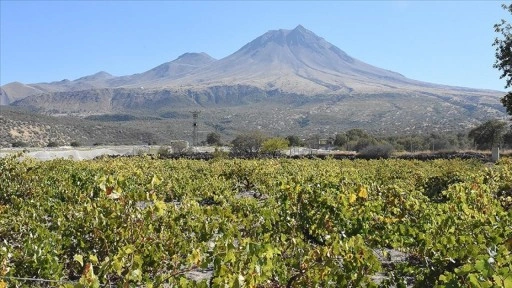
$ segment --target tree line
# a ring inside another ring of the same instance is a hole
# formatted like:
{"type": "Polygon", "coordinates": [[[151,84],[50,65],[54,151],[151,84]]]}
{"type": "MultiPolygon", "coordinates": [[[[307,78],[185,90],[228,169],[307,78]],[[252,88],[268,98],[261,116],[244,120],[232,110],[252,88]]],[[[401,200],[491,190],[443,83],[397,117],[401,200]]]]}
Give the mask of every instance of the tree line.
{"type": "Polygon", "coordinates": [[[227,143],[223,142],[219,133],[213,132],[207,135],[206,144],[212,146],[228,145],[232,147],[232,152],[248,154],[263,153],[277,153],[290,147],[304,147],[314,149],[323,149],[361,152],[371,150],[387,153],[394,151],[412,152],[423,151],[483,150],[489,150],[493,147],[499,147],[503,149],[512,149],[512,130],[506,122],[499,120],[490,120],[467,132],[434,132],[427,134],[399,135],[383,136],[373,135],[361,129],[352,129],[332,135],[323,135],[317,134],[306,137],[300,137],[296,135],[278,136],[271,137],[260,131],[250,131],[239,134],[231,141],[227,143]]]}

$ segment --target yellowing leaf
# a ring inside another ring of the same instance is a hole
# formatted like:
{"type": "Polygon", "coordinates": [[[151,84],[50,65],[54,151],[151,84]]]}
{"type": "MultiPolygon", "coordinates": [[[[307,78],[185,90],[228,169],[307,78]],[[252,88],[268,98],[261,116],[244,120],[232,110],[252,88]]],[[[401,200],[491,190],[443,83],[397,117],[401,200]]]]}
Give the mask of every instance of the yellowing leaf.
{"type": "Polygon", "coordinates": [[[199,249],[194,249],[192,253],[191,252],[190,260],[193,264],[198,265],[201,263],[201,251],[200,253],[199,249]]]}
{"type": "Polygon", "coordinates": [[[154,202],[155,204],[156,211],[157,215],[161,216],[165,213],[166,207],[167,209],[165,202],[157,200],[157,201],[154,202]]]}
{"type": "Polygon", "coordinates": [[[355,202],[357,198],[355,194],[351,193],[349,197],[349,203],[353,203],[355,202]]]}
{"type": "Polygon", "coordinates": [[[83,257],[84,256],[80,255],[76,254],[78,255],[74,255],[73,259],[78,262],[83,266],[83,257]]]}
{"type": "Polygon", "coordinates": [[[151,187],[153,187],[160,184],[163,181],[156,175],[154,175],[151,182],[151,187]]]}
{"type": "Polygon", "coordinates": [[[367,199],[368,197],[368,193],[366,187],[362,186],[360,186],[359,190],[358,195],[360,198],[367,199]]]}
{"type": "Polygon", "coordinates": [[[98,260],[97,256],[93,255],[91,255],[90,254],[89,259],[94,265],[98,264],[99,261],[98,260]]]}

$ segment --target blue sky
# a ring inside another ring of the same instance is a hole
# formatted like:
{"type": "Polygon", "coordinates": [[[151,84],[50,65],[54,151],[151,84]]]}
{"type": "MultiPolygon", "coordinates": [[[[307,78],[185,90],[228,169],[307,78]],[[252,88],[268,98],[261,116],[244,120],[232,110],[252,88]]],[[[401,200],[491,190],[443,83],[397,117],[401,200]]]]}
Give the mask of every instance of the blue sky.
{"type": "Polygon", "coordinates": [[[500,6],[501,1],[335,1],[318,2],[310,1],[225,1],[160,1],[150,2],[126,1],[97,2],[91,1],[2,1],[0,3],[0,81],[2,85],[15,81],[30,83],[58,81],[64,79],[73,79],[103,71],[119,76],[143,72],[188,52],[205,52],[218,59],[228,56],[250,41],[271,29],[292,29],[300,24],[356,58],[372,65],[398,72],[413,79],[435,83],[466,87],[504,90],[505,81],[499,79],[500,72],[492,67],[495,52],[492,42],[497,35],[492,26],[501,19],[512,20],[500,6]]]}

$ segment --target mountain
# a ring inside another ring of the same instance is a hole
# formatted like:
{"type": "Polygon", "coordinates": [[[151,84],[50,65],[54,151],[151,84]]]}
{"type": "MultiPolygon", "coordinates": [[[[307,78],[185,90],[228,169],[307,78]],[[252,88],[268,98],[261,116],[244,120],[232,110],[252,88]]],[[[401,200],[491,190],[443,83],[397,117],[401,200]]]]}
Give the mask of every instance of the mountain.
{"type": "Polygon", "coordinates": [[[161,79],[172,79],[186,75],[191,72],[216,60],[205,53],[186,53],[174,60],[160,65],[143,73],[126,76],[117,77],[103,71],[90,75],[82,77],[72,81],[66,79],[59,81],[48,83],[25,84],[17,82],[10,83],[3,86],[0,97],[1,100],[0,105],[6,105],[29,96],[48,93],[81,91],[108,88],[113,88],[127,86],[139,87],[145,83],[161,79]]]}
{"type": "Polygon", "coordinates": [[[283,91],[304,94],[327,93],[347,93],[357,90],[368,90],[368,86],[384,89],[390,84],[416,83],[397,73],[375,67],[351,57],[340,49],[300,25],[292,30],[276,30],[270,31],[250,42],[234,53],[206,67],[197,73],[171,81],[160,81],[154,83],[155,87],[180,84],[194,86],[200,84],[204,86],[219,85],[228,85],[235,83],[250,85],[261,88],[272,87],[277,87],[283,91]]]}
{"type": "Polygon", "coordinates": [[[185,76],[217,60],[213,58],[204,52],[202,53],[185,53],[174,60],[160,65],[145,72],[128,76],[119,77],[109,82],[109,87],[115,87],[132,86],[137,87],[146,85],[150,85],[150,83],[157,82],[163,78],[167,81],[185,76]]]}
{"type": "Polygon", "coordinates": [[[503,96],[503,92],[441,85],[410,79],[398,73],[374,66],[354,58],[311,31],[300,25],[291,30],[272,30],[248,43],[227,57],[217,60],[204,53],[186,53],[174,60],[160,65],[142,73],[117,77],[103,72],[73,80],[32,84],[12,83],[2,86],[2,102],[48,114],[70,114],[80,116],[114,113],[130,113],[152,115],[185,115],[192,109],[201,109],[209,124],[217,130],[236,131],[243,129],[264,129],[278,133],[330,133],[349,128],[365,128],[381,132],[401,132],[442,130],[451,129],[459,130],[466,129],[488,118],[506,118],[506,113],[499,100],[503,96]]]}

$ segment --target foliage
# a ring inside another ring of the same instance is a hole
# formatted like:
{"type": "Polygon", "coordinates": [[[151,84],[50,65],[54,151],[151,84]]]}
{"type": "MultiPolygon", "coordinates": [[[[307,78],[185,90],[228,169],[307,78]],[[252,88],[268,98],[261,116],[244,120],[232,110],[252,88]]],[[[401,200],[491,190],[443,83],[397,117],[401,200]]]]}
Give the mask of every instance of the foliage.
{"type": "Polygon", "coordinates": [[[505,122],[498,120],[490,120],[473,129],[469,132],[468,137],[473,139],[478,149],[490,149],[493,147],[500,145],[503,141],[503,137],[507,127],[505,122]]]}
{"type": "Polygon", "coordinates": [[[157,151],[157,155],[162,158],[166,158],[170,156],[172,154],[171,152],[171,148],[168,146],[160,146],[158,150],[157,151]]]}
{"type": "Polygon", "coordinates": [[[172,153],[181,153],[187,151],[188,147],[188,143],[185,141],[173,141],[170,143],[170,147],[172,151],[172,153]]]}
{"type": "Polygon", "coordinates": [[[28,144],[26,142],[20,141],[15,141],[11,143],[11,146],[14,147],[28,147],[28,144]]]}
{"type": "Polygon", "coordinates": [[[221,149],[216,147],[213,153],[213,158],[214,160],[227,159],[229,157],[229,153],[221,149]]]}
{"type": "Polygon", "coordinates": [[[381,144],[371,145],[367,146],[358,153],[358,155],[362,156],[363,158],[380,159],[380,158],[385,159],[391,157],[394,150],[393,146],[387,143],[383,144],[381,144]]]}
{"type": "Polygon", "coordinates": [[[221,139],[221,135],[215,132],[212,132],[208,134],[207,133],[206,142],[209,145],[214,145],[218,146],[222,145],[221,139]]]}
{"type": "Polygon", "coordinates": [[[289,142],[287,139],[278,137],[273,137],[275,138],[270,138],[265,140],[262,144],[261,148],[261,152],[275,154],[280,152],[280,151],[285,149],[289,147],[289,142]]]}
{"type": "Polygon", "coordinates": [[[81,145],[81,143],[77,141],[72,141],[71,143],[70,141],[70,146],[75,147],[80,147],[81,145]]]}
{"type": "MultiPolygon", "coordinates": [[[[506,78],[506,83],[505,88],[508,88],[512,86],[512,24],[507,22],[506,20],[502,19],[501,22],[494,25],[495,32],[501,34],[502,39],[496,37],[492,46],[496,46],[496,60],[493,67],[503,72],[499,79],[506,78]]],[[[502,8],[508,11],[512,16],[512,4],[506,5],[502,3],[502,8]]]]}
{"type": "Polygon", "coordinates": [[[50,141],[49,143],[48,141],[47,147],[59,147],[60,145],[58,142],[54,141],[50,141]]]}
{"type": "Polygon", "coordinates": [[[251,154],[259,152],[262,144],[267,138],[261,131],[253,131],[251,132],[247,132],[239,135],[230,143],[233,145],[232,150],[233,153],[247,153],[251,154]]]}
{"type": "Polygon", "coordinates": [[[316,134],[312,135],[305,140],[305,144],[310,148],[318,149],[320,145],[320,141],[321,137],[319,134],[316,134]]]}
{"type": "Polygon", "coordinates": [[[334,145],[336,145],[338,147],[342,147],[346,145],[349,141],[349,140],[348,136],[344,133],[337,133],[335,136],[334,145]]]}
{"type": "Polygon", "coordinates": [[[512,280],[512,211],[507,206],[512,176],[512,160],[503,159],[491,168],[475,161],[441,160],[427,162],[396,160],[241,160],[194,161],[141,158],[115,158],[76,162],[68,160],[36,161],[14,155],[0,160],[0,278],[9,287],[29,286],[33,284],[12,277],[45,279],[68,282],[63,287],[96,287],[100,286],[143,287],[377,287],[376,274],[381,273],[384,287],[404,287],[409,281],[416,287],[509,287],[512,280]],[[389,264],[388,257],[378,257],[377,251],[400,251],[405,255],[402,261],[389,264]],[[210,271],[207,279],[193,280],[189,274],[210,271]],[[425,196],[427,188],[444,197],[442,201],[425,196]]]}
{"type": "Polygon", "coordinates": [[[290,135],[286,137],[286,140],[288,140],[290,146],[293,147],[301,147],[305,145],[304,141],[299,138],[298,136],[294,135],[290,135]]]}
{"type": "Polygon", "coordinates": [[[362,138],[370,138],[370,137],[364,130],[357,128],[353,129],[348,130],[346,133],[345,133],[348,139],[348,141],[356,141],[362,138]]]}
{"type": "MultiPolygon", "coordinates": [[[[502,38],[496,37],[494,41],[493,46],[495,46],[496,52],[495,54],[496,60],[493,66],[502,72],[500,79],[505,78],[506,81],[505,88],[508,88],[512,86],[512,24],[502,19],[501,22],[494,25],[495,32],[500,34],[502,38]]],[[[506,107],[508,113],[512,116],[512,92],[508,92],[501,100],[502,104],[506,107]]],[[[512,15],[512,4],[506,5],[502,4],[503,9],[504,9],[512,15]]]]}
{"type": "Polygon", "coordinates": [[[358,152],[361,152],[368,147],[377,145],[377,140],[373,138],[367,137],[369,138],[359,138],[356,142],[352,147],[352,149],[358,152]]]}

